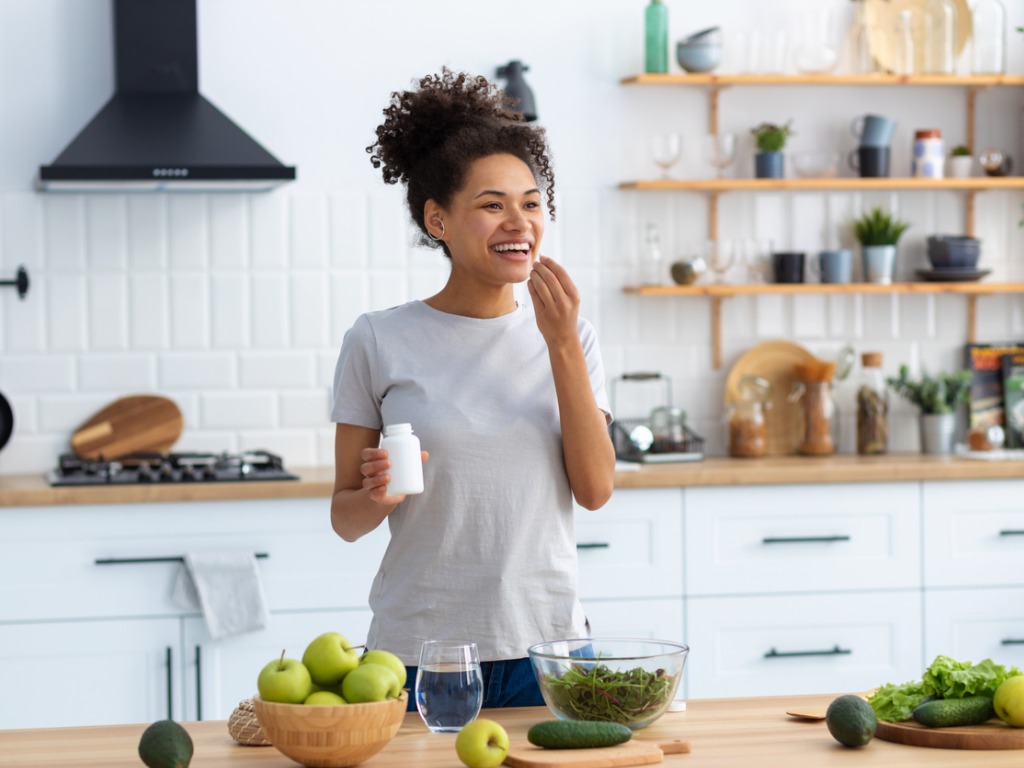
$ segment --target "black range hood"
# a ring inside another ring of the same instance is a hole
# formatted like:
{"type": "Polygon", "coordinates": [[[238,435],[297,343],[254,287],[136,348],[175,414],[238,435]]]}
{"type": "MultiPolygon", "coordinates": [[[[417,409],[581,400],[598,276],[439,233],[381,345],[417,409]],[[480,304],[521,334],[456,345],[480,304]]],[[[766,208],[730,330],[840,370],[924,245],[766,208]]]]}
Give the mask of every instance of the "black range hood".
{"type": "Polygon", "coordinates": [[[198,92],[196,0],[113,0],[116,79],[116,94],[52,163],[40,167],[40,187],[47,191],[108,191],[131,190],[166,191],[261,191],[295,179],[295,167],[282,164],[198,92]]]}

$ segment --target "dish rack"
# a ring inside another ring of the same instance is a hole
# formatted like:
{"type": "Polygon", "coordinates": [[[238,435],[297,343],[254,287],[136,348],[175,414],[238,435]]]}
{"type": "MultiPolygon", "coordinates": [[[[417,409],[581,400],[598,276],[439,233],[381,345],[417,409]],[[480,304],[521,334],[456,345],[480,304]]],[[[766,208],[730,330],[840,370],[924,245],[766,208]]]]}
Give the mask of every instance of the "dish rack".
{"type": "MultiPolygon", "coordinates": [[[[691,461],[701,461],[704,457],[704,439],[683,423],[682,430],[682,440],[676,442],[671,450],[660,449],[655,441],[650,442],[649,447],[643,448],[633,436],[638,428],[646,428],[652,437],[654,433],[652,418],[616,418],[609,427],[617,460],[644,463],[665,463],[691,461]]],[[[610,391],[610,398],[613,416],[615,412],[616,391],[619,385],[624,383],[657,381],[665,385],[665,405],[671,407],[671,383],[669,378],[659,373],[626,373],[612,380],[610,391]]]]}

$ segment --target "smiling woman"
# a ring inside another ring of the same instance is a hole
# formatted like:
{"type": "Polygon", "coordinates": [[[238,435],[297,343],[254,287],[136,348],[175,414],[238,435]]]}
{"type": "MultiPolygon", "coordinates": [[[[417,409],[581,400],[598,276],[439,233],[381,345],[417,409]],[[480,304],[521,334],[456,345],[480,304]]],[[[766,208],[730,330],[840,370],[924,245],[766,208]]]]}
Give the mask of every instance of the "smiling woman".
{"type": "Polygon", "coordinates": [[[368,153],[386,182],[405,184],[409,212],[427,244],[441,249],[452,265],[447,282],[436,295],[359,317],[345,337],[336,367],[332,419],[336,424],[336,471],[330,519],[339,537],[352,542],[387,520],[392,538],[369,595],[373,618],[366,646],[395,652],[414,674],[421,644],[434,638],[476,642],[483,665],[484,707],[543,704],[527,655],[527,647],[543,640],[586,636],[590,630],[578,598],[573,502],[594,510],[610,498],[614,468],[604,370],[593,327],[578,315],[580,294],[565,268],[540,253],[547,212],[553,215],[554,180],[543,130],[526,124],[502,92],[482,78],[446,71],[420,80],[416,89],[394,94],[368,153]],[[381,427],[396,423],[410,423],[423,444],[424,491],[416,496],[387,496],[389,457],[379,446],[381,427]],[[517,304],[513,285],[527,281],[530,305],[517,304]]]}

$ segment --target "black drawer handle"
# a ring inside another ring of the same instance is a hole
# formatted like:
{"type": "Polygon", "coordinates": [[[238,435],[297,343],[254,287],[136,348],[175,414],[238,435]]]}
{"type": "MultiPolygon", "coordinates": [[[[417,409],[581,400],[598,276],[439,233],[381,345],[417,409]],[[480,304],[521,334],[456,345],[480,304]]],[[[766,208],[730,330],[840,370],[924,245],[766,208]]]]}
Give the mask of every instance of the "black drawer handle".
{"type": "Polygon", "coordinates": [[[780,652],[774,647],[764,654],[764,658],[779,658],[796,657],[817,656],[848,655],[852,653],[852,649],[842,649],[839,645],[835,645],[832,649],[826,650],[780,652]]]}
{"type": "Polygon", "coordinates": [[[610,544],[607,542],[583,542],[575,544],[577,549],[606,549],[610,548],[610,544]]]}
{"type": "Polygon", "coordinates": [[[1004,529],[999,532],[999,536],[1024,536],[1024,529],[1004,529]]]}
{"type": "Polygon", "coordinates": [[[766,537],[762,539],[762,544],[791,543],[815,543],[828,542],[851,541],[850,535],[834,535],[832,536],[785,537],[766,537]]]}
{"type": "Polygon", "coordinates": [[[172,694],[173,688],[173,660],[172,649],[169,645],[166,649],[165,658],[166,687],[167,693],[167,719],[173,719],[173,698],[172,694]]]}
{"type": "MultiPolygon", "coordinates": [[[[103,558],[94,560],[96,565],[147,564],[145,563],[184,562],[184,556],[168,556],[166,557],[132,558],[103,558]]],[[[270,556],[266,553],[256,553],[255,557],[261,559],[265,559],[270,556]]]]}
{"type": "Polygon", "coordinates": [[[1007,638],[1001,641],[1001,645],[1024,645],[1024,639],[1007,638]]]}

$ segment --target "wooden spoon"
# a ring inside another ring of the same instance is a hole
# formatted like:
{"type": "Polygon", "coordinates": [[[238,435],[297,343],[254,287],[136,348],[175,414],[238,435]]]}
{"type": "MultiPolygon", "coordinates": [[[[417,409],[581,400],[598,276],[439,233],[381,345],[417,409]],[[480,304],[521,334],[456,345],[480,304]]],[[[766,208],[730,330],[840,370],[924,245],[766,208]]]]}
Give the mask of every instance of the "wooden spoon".
{"type": "MultiPolygon", "coordinates": [[[[810,720],[825,720],[828,704],[821,706],[798,707],[787,709],[785,714],[798,718],[810,720]]],[[[872,689],[861,693],[855,694],[866,700],[878,690],[872,689]]]]}

